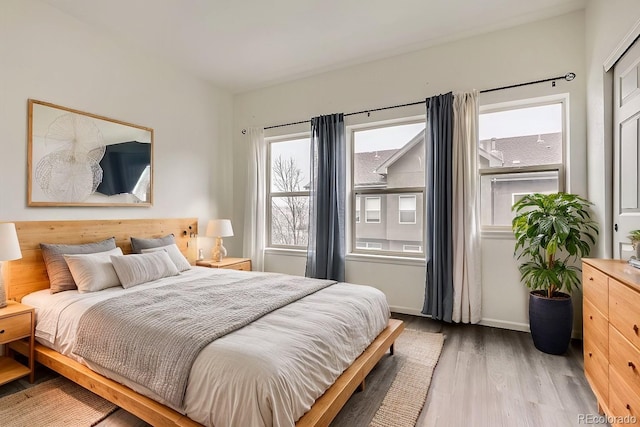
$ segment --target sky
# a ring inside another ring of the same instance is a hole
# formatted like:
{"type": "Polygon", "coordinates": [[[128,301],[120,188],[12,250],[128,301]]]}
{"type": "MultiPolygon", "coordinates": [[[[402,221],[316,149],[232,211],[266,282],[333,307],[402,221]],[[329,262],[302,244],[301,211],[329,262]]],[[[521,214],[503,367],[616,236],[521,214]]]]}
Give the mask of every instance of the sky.
{"type": "Polygon", "coordinates": [[[484,140],[494,138],[502,138],[516,136],[535,135],[560,132],[562,131],[562,104],[557,103],[555,104],[547,105],[490,113],[484,113],[480,115],[479,124],[479,139],[484,140]]]}

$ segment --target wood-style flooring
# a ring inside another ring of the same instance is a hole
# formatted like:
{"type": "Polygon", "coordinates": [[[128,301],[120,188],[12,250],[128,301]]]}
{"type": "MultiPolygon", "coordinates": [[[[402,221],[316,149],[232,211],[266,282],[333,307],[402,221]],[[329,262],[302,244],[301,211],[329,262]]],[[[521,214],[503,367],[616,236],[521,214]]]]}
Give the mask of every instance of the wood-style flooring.
{"type": "MultiPolygon", "coordinates": [[[[581,341],[574,341],[565,356],[548,355],[534,349],[530,334],[474,325],[447,324],[420,317],[394,314],[394,317],[405,320],[407,328],[445,333],[445,345],[434,373],[426,402],[417,423],[416,427],[547,427],[579,426],[581,414],[597,414],[596,400],[584,376],[581,341]]],[[[394,359],[390,356],[384,358],[368,377],[366,391],[354,394],[331,426],[335,427],[364,427],[368,425],[394,376],[394,359]]],[[[97,426],[104,427],[140,427],[149,425],[124,411],[119,410],[97,426]]],[[[12,393],[30,386],[26,380],[20,380],[0,387],[0,396],[12,393]]],[[[38,381],[49,379],[53,374],[43,369],[37,375],[38,381]]]]}

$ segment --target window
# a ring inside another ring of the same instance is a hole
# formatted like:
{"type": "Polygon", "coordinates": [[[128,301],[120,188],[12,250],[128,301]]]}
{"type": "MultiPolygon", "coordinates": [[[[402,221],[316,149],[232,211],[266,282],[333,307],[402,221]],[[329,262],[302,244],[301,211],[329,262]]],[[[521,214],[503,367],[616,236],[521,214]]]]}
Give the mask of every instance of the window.
{"type": "Polygon", "coordinates": [[[409,196],[399,196],[399,224],[416,224],[416,195],[411,195],[409,196]]]}
{"type": "Polygon", "coordinates": [[[382,243],[376,242],[364,242],[360,241],[362,242],[357,242],[356,247],[361,249],[382,250],[382,243]]]}
{"type": "Polygon", "coordinates": [[[365,197],[365,222],[370,223],[379,223],[380,221],[381,200],[380,197],[365,197]]]}
{"type": "Polygon", "coordinates": [[[306,248],[308,240],[310,157],[310,140],[306,138],[269,141],[269,191],[268,198],[269,202],[268,219],[269,228],[268,233],[270,247],[280,247],[306,248]]]}
{"type": "Polygon", "coordinates": [[[479,147],[478,145],[480,176],[481,221],[482,227],[501,226],[510,226],[513,216],[511,209],[512,205],[526,194],[537,193],[551,193],[563,190],[564,132],[565,103],[563,98],[549,102],[524,101],[508,108],[484,108],[479,117],[479,147]]]}
{"type": "Polygon", "coordinates": [[[355,207],[352,212],[352,251],[362,253],[375,251],[398,256],[418,257],[423,253],[423,213],[425,173],[424,168],[425,147],[424,142],[424,120],[417,122],[406,122],[351,129],[352,165],[352,193],[355,207]],[[360,209],[364,209],[364,221],[360,221],[360,209]],[[364,203],[360,205],[360,198],[364,203]]]}

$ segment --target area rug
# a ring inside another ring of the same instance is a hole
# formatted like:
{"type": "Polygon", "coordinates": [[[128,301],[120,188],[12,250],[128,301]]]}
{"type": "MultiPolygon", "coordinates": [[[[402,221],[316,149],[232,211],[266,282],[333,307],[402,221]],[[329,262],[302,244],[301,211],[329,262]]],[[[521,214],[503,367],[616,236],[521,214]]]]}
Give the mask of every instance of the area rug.
{"type": "Polygon", "coordinates": [[[414,427],[426,400],[427,394],[431,381],[432,375],[442,350],[444,342],[444,335],[437,333],[430,333],[407,329],[397,338],[395,346],[397,355],[404,359],[401,366],[372,421],[369,427],[414,427]]]}
{"type": "Polygon", "coordinates": [[[395,355],[383,357],[366,379],[366,386],[364,391],[354,393],[332,423],[330,427],[414,427],[425,403],[432,376],[444,344],[443,334],[406,329],[397,339],[395,345],[395,355]]]}
{"type": "Polygon", "coordinates": [[[62,377],[58,377],[10,395],[0,398],[0,426],[6,427],[45,426],[88,427],[98,423],[116,410],[116,406],[87,390],[62,377]]]}

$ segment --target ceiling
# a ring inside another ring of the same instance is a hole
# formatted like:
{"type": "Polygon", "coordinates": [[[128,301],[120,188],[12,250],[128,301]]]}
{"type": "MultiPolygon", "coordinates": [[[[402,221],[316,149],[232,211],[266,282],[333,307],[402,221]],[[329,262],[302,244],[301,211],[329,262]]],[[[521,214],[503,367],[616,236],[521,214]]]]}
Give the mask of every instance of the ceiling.
{"type": "Polygon", "coordinates": [[[453,40],[562,14],[584,8],[585,0],[283,0],[90,0],[41,0],[108,35],[119,44],[136,46],[233,92],[243,92],[355,64],[400,54],[453,40]]]}

